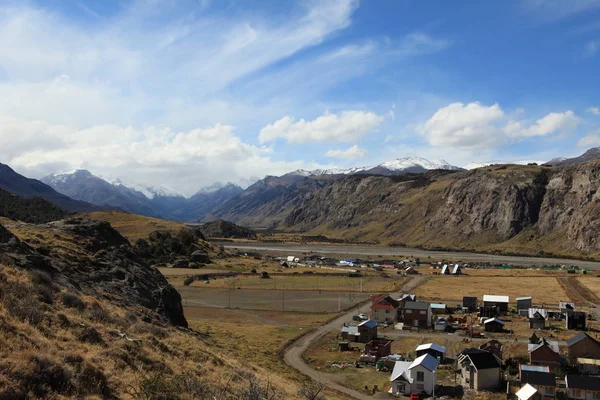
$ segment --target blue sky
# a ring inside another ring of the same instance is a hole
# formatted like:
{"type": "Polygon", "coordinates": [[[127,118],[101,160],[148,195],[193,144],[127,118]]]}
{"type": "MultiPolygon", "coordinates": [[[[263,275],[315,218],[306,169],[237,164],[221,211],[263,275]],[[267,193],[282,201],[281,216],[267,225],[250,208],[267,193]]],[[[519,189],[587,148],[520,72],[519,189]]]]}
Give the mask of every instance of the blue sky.
{"type": "Polygon", "coordinates": [[[250,178],[281,174],[298,168],[341,167],[374,165],[390,159],[416,155],[430,159],[443,159],[458,166],[487,161],[545,161],[556,156],[573,156],[600,144],[600,0],[444,1],[235,1],[185,0],[90,1],[52,0],[23,2],[0,0],[0,160],[33,177],[75,168],[86,168],[101,176],[166,186],[188,195],[216,181],[243,182],[250,178]]]}

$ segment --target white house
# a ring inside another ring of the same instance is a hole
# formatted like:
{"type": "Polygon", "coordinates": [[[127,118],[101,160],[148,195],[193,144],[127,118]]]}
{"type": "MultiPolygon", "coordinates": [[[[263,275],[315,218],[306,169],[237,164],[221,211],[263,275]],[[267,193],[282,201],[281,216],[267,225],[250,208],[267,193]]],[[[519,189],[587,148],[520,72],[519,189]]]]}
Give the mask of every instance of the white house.
{"type": "Polygon", "coordinates": [[[390,379],[392,384],[391,393],[395,395],[408,395],[413,392],[425,393],[429,395],[434,393],[436,382],[436,376],[435,372],[440,362],[434,357],[428,354],[424,354],[412,362],[402,361],[396,361],[390,379]]]}

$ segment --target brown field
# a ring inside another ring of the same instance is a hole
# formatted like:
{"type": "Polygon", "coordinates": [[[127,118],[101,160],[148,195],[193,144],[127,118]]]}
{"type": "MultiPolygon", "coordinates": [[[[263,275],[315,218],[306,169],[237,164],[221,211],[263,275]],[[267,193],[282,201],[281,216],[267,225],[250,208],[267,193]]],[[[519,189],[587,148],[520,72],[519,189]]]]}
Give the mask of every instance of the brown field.
{"type": "Polygon", "coordinates": [[[510,297],[511,304],[515,302],[515,297],[532,296],[534,304],[557,305],[559,300],[568,299],[567,294],[554,277],[509,277],[459,276],[434,276],[415,290],[415,294],[425,299],[436,300],[461,301],[464,296],[477,296],[480,301],[484,294],[506,295],[510,297]]]}
{"type": "MultiPolygon", "coordinates": [[[[562,270],[553,270],[529,269],[472,269],[466,268],[462,270],[465,275],[470,276],[500,277],[540,277],[573,276],[562,270]]],[[[419,269],[425,274],[427,270],[419,269]]]]}
{"type": "Polygon", "coordinates": [[[263,310],[309,312],[338,312],[338,307],[343,310],[369,298],[369,293],[356,293],[325,291],[277,290],[266,290],[214,288],[215,289],[200,287],[176,287],[183,299],[183,304],[187,307],[191,306],[225,308],[236,308],[250,310],[263,310]]]}
{"type": "MultiPolygon", "coordinates": [[[[283,275],[272,276],[268,279],[261,279],[259,275],[251,276],[245,275],[232,278],[215,279],[210,282],[210,287],[219,288],[231,288],[254,289],[270,290],[275,289],[298,290],[314,290],[339,291],[360,292],[362,287],[362,291],[367,292],[383,292],[392,291],[401,286],[407,279],[397,275],[387,278],[374,275],[366,276],[362,278],[352,278],[347,276],[293,275],[283,275]]],[[[206,286],[202,281],[196,281],[191,286],[206,286]]]]}
{"type": "Polygon", "coordinates": [[[90,219],[109,222],[111,226],[128,239],[132,243],[141,238],[146,240],[152,232],[159,230],[165,230],[173,232],[177,232],[186,227],[184,224],[172,221],[164,220],[118,211],[105,211],[99,212],[85,213],[81,215],[90,219]]]}
{"type": "Polygon", "coordinates": [[[599,293],[600,295],[600,277],[588,276],[581,276],[583,277],[578,277],[577,279],[580,283],[593,292],[597,297],[599,293]]]}

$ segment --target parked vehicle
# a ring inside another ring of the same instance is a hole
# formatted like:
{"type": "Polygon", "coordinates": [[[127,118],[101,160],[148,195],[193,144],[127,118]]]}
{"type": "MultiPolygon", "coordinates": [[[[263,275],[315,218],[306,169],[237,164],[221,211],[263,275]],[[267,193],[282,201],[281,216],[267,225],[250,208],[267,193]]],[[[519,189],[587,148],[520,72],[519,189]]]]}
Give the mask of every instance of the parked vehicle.
{"type": "Polygon", "coordinates": [[[368,318],[367,314],[362,313],[357,316],[362,320],[367,320],[368,318]]]}

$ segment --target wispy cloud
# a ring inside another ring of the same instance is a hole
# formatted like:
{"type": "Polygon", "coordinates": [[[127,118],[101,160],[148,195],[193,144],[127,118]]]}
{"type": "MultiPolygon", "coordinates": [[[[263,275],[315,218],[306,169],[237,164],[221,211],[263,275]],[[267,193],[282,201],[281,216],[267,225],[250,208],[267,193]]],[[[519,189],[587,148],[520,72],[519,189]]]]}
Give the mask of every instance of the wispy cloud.
{"type": "Polygon", "coordinates": [[[357,145],[355,145],[347,149],[342,149],[330,150],[325,153],[325,156],[329,158],[334,158],[346,160],[353,160],[366,157],[368,154],[368,152],[357,145]]]}
{"type": "Polygon", "coordinates": [[[589,58],[593,57],[597,54],[600,49],[600,41],[589,41],[585,46],[584,53],[583,53],[585,58],[589,58]]]}
{"type": "Polygon", "coordinates": [[[553,21],[565,18],[591,10],[600,8],[600,0],[525,0],[522,4],[526,11],[536,13],[546,20],[553,21]]]}
{"type": "Polygon", "coordinates": [[[594,115],[600,115],[600,108],[598,107],[590,107],[586,109],[586,111],[594,115]]]}

